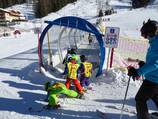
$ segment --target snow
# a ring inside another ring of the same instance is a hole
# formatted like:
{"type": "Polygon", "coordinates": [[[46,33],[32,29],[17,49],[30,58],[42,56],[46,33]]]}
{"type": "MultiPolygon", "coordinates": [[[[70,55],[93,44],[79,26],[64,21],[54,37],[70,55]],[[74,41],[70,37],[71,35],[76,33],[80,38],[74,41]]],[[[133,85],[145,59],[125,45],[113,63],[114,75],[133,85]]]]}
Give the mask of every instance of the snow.
{"type": "MultiPolygon", "coordinates": [[[[111,108],[109,108],[115,105],[121,108],[123,101],[127,84],[128,78],[126,72],[116,68],[109,69],[107,73],[104,71],[103,75],[97,78],[93,76],[91,85],[93,88],[93,90],[88,90],[85,94],[85,99],[64,98],[60,98],[60,101],[63,106],[63,109],[47,111],[37,112],[29,112],[28,108],[32,107],[34,109],[41,109],[43,105],[48,104],[44,100],[46,96],[46,93],[43,88],[43,84],[47,81],[51,81],[53,79],[59,81],[64,81],[64,78],[58,78],[50,76],[49,72],[44,72],[47,77],[42,74],[38,72],[38,53],[37,55],[38,34],[35,34],[33,29],[36,27],[44,28],[45,24],[41,23],[45,20],[53,20],[62,16],[66,16],[73,15],[88,19],[93,23],[96,21],[96,10],[97,12],[96,0],[78,0],[77,2],[72,4],[68,4],[67,6],[55,13],[52,13],[45,17],[39,20],[39,19],[14,26],[15,29],[19,29],[22,33],[18,36],[14,36],[13,33],[14,29],[8,32],[12,35],[11,36],[5,37],[0,37],[0,84],[0,118],[3,119],[70,119],[97,119],[101,118],[96,114],[96,109],[103,110],[101,111],[106,112],[108,117],[112,119],[118,119],[121,111],[111,108]]],[[[123,7],[119,12],[119,7],[117,10],[117,14],[109,15],[104,18],[110,18],[110,21],[105,22],[105,26],[115,26],[120,27],[121,31],[120,35],[129,37],[135,39],[140,39],[140,35],[139,30],[144,20],[146,21],[150,18],[158,21],[158,10],[157,8],[158,0],[155,0],[150,6],[146,8],[142,8],[134,10],[130,10],[127,6],[130,6],[129,0],[123,0],[122,2],[119,0],[114,0],[109,3],[114,6],[125,6],[123,10],[123,7]]],[[[125,107],[131,110],[135,110],[135,102],[134,97],[142,82],[143,81],[135,81],[131,80],[128,93],[125,107]]],[[[127,112],[123,112],[123,119],[136,119],[136,115],[127,112]]],[[[156,107],[149,101],[150,108],[149,106],[150,111],[156,110],[156,107]]],[[[25,11],[23,7],[20,8],[24,11],[25,11]]],[[[57,71],[61,72],[60,70],[57,71]]]]}
{"type": "Polygon", "coordinates": [[[0,58],[8,57],[8,53],[10,55],[14,55],[25,51],[29,49],[32,49],[33,47],[37,47],[37,37],[34,33],[30,31],[31,32],[22,33],[22,35],[17,36],[17,37],[13,35],[8,38],[3,38],[1,41],[0,47],[4,50],[1,53],[0,58]],[[27,42],[24,41],[27,40],[27,42]]]}

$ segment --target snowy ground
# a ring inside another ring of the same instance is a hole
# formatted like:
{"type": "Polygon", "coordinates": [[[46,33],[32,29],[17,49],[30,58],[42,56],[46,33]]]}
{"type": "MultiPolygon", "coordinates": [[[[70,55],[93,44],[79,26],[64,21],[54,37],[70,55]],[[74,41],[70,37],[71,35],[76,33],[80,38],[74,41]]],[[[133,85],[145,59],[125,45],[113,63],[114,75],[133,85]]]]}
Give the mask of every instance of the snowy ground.
{"type": "MultiPolygon", "coordinates": [[[[9,37],[0,37],[0,82],[0,118],[3,119],[69,119],[97,119],[101,118],[96,114],[96,109],[99,109],[107,113],[107,116],[112,119],[118,119],[121,111],[116,109],[111,108],[115,105],[121,108],[123,101],[125,90],[127,85],[128,77],[125,72],[122,72],[118,69],[110,69],[108,73],[96,78],[94,76],[91,83],[93,90],[89,90],[85,94],[86,100],[66,98],[60,98],[60,101],[64,108],[59,110],[55,110],[39,112],[34,112],[30,113],[27,109],[31,107],[35,109],[40,109],[43,105],[48,104],[44,101],[46,93],[43,89],[44,82],[52,80],[51,78],[46,77],[38,72],[37,71],[38,67],[37,42],[37,35],[32,31],[32,27],[37,27],[32,23],[23,23],[16,28],[29,29],[28,32],[24,32],[16,38],[13,35],[9,37]]],[[[149,18],[153,19],[158,20],[158,12],[157,5],[153,4],[147,8],[143,8],[130,11],[128,7],[129,3],[125,1],[121,2],[115,0],[110,4],[117,6],[121,6],[121,10],[116,14],[104,17],[112,19],[104,24],[107,26],[117,26],[121,28],[121,36],[125,36],[136,39],[140,38],[139,30],[142,24],[143,20],[147,20],[149,18]]],[[[95,2],[96,0],[79,0],[74,4],[70,4],[56,13],[52,13],[40,20],[52,20],[57,18],[61,16],[70,15],[75,15],[84,18],[94,18],[96,15],[96,9],[97,7],[95,2]]],[[[136,93],[139,88],[141,81],[135,82],[131,81],[127,97],[126,106],[124,106],[130,110],[135,110],[135,103],[134,98],[136,93]]],[[[124,114],[123,119],[136,119],[136,115],[125,111],[124,114]]],[[[151,101],[149,103],[150,107],[150,111],[155,110],[155,108],[151,101]]],[[[91,19],[90,22],[95,22],[96,19],[91,19]]]]}

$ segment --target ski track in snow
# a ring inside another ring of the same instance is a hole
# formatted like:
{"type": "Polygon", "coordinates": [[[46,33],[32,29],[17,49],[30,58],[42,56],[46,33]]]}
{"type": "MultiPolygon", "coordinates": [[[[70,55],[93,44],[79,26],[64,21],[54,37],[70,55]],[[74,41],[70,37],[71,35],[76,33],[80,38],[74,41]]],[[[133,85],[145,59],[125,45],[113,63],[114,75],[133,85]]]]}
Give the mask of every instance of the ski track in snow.
{"type": "MultiPolygon", "coordinates": [[[[44,110],[40,112],[29,112],[29,107],[39,110],[48,103],[43,100],[46,98],[46,92],[44,91],[43,84],[47,81],[52,80],[52,77],[47,77],[43,75],[38,72],[38,68],[37,41],[37,35],[31,31],[26,33],[24,32],[20,37],[16,38],[13,36],[7,38],[1,38],[0,45],[1,49],[0,54],[0,113],[0,119],[100,119],[96,112],[97,109],[102,110],[101,111],[106,113],[109,119],[118,119],[122,110],[111,108],[112,106],[116,106],[121,108],[122,105],[126,87],[127,85],[128,77],[125,72],[123,72],[118,69],[111,69],[106,73],[99,77],[92,77],[91,84],[93,90],[88,90],[85,94],[85,99],[64,98],[59,98],[60,101],[64,108],[57,110],[44,110]]],[[[116,26],[121,28],[121,35],[126,35],[133,38],[139,38],[139,33],[138,29],[142,23],[143,20],[147,20],[149,17],[152,19],[158,20],[157,15],[157,10],[153,4],[145,9],[143,8],[130,11],[126,10],[120,12],[120,13],[109,16],[104,17],[112,19],[105,26],[116,26]],[[133,20],[137,17],[137,21],[133,20]]],[[[52,20],[57,18],[61,16],[70,15],[76,15],[83,18],[91,18],[96,16],[96,5],[95,0],[91,1],[92,0],[79,0],[74,4],[70,4],[57,12],[49,14],[48,16],[41,19],[42,20],[52,20]]],[[[142,82],[138,81],[135,82],[131,80],[128,93],[127,98],[125,105],[125,109],[135,110],[135,102],[134,98],[142,82]]],[[[110,4],[117,6],[128,6],[130,1],[123,0],[123,3],[113,0],[110,4]]],[[[127,112],[123,112],[123,119],[136,119],[136,115],[131,113],[127,112]]],[[[25,23],[15,27],[18,28],[31,29],[36,26],[30,23],[30,24],[25,23]]],[[[156,109],[153,103],[149,101],[150,111],[156,110],[156,109]]],[[[91,22],[95,23],[96,19],[91,19],[91,22]]],[[[61,73],[60,71],[56,70],[57,73],[61,73]]],[[[158,3],[157,0],[153,3],[158,3]]],[[[56,77],[54,80],[58,80],[56,77]]],[[[45,26],[45,24],[42,26],[41,27],[45,26]]],[[[119,8],[117,11],[119,12],[119,8]]]]}

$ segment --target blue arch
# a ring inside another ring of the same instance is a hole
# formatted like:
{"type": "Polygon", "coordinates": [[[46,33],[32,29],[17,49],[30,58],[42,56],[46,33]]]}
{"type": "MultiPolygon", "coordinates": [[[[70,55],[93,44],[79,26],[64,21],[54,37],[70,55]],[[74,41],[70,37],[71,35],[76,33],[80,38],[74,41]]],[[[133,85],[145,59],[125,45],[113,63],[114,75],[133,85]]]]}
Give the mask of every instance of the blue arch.
{"type": "Polygon", "coordinates": [[[38,48],[39,62],[40,66],[43,66],[42,51],[41,53],[42,49],[43,41],[46,34],[50,28],[54,25],[65,26],[65,27],[74,28],[84,31],[91,33],[95,35],[100,47],[100,53],[101,51],[100,59],[100,63],[98,71],[96,76],[100,76],[98,75],[102,74],[102,70],[105,58],[105,50],[104,43],[102,38],[102,34],[97,30],[95,26],[94,26],[89,22],[84,19],[78,17],[70,16],[65,16],[67,17],[62,17],[57,19],[53,21],[46,21],[44,22],[48,24],[45,28],[41,34],[39,41],[38,48]]]}

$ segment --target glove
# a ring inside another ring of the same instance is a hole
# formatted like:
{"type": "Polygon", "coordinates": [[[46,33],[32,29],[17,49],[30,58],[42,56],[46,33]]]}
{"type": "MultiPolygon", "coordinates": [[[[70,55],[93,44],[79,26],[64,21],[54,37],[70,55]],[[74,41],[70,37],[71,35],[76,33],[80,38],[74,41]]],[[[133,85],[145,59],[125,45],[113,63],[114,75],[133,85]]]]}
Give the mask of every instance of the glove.
{"type": "Polygon", "coordinates": [[[137,72],[137,71],[134,67],[130,66],[126,68],[128,68],[128,76],[131,76],[133,80],[138,80],[140,77],[137,72]]]}
{"type": "Polygon", "coordinates": [[[138,62],[139,68],[143,66],[145,63],[144,61],[140,61],[138,62]]]}

